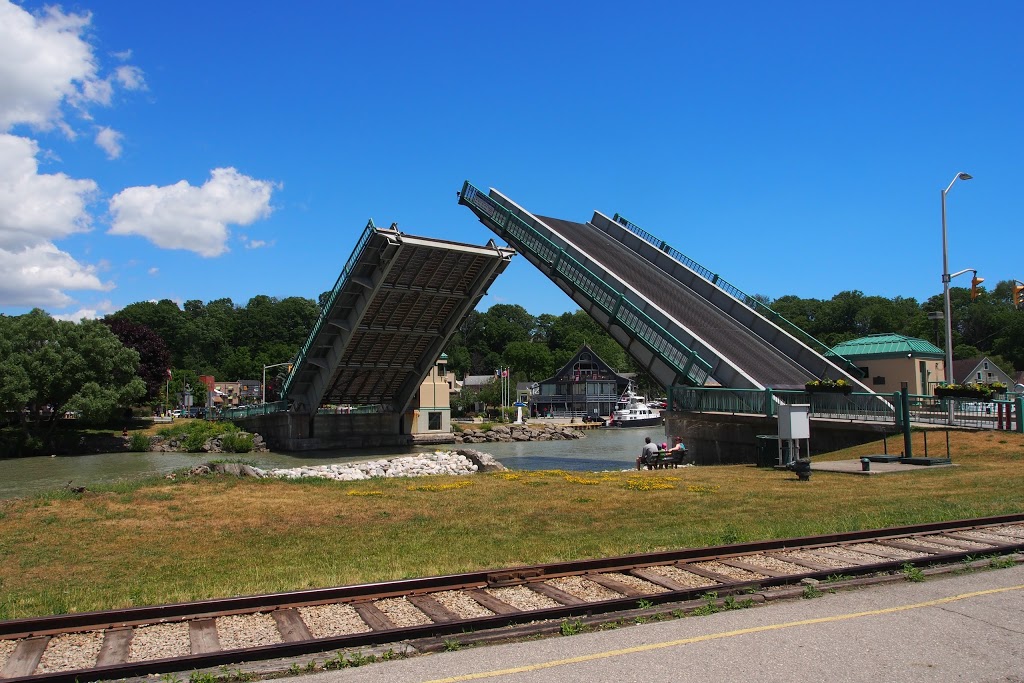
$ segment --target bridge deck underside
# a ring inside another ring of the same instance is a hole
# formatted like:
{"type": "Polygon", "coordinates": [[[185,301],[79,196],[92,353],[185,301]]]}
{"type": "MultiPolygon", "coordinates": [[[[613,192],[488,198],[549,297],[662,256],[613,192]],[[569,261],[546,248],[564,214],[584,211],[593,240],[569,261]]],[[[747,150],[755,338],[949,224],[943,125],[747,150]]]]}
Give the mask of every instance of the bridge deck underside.
{"type": "Polygon", "coordinates": [[[336,298],[327,321],[309,347],[305,365],[300,369],[288,398],[305,395],[314,405],[305,407],[312,411],[323,405],[358,405],[379,404],[396,411],[403,411],[460,321],[473,307],[496,276],[505,268],[513,250],[477,247],[402,235],[389,239],[371,239],[352,270],[351,276],[336,298]]]}
{"type": "Polygon", "coordinates": [[[763,386],[775,388],[801,387],[813,377],[807,371],[699,295],[653,266],[637,254],[592,225],[548,217],[536,216],[546,225],[596,263],[615,275],[663,311],[676,322],[696,334],[725,358],[763,386]]]}

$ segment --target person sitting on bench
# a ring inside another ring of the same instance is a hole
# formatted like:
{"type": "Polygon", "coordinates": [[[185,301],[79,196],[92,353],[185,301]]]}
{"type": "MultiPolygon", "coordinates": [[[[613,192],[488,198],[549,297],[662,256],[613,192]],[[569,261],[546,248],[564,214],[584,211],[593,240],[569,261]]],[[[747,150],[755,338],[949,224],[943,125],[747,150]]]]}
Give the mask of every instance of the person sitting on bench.
{"type": "Polygon", "coordinates": [[[641,453],[636,462],[637,469],[640,471],[645,464],[648,468],[652,470],[658,459],[658,446],[652,442],[651,437],[645,437],[645,443],[641,453]]]}

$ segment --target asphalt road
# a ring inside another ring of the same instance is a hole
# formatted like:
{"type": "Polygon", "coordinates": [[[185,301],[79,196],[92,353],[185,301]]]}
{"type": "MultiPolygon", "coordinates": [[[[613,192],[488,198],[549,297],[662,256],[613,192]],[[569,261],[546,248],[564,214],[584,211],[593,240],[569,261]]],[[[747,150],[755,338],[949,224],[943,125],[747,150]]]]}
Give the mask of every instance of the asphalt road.
{"type": "Polygon", "coordinates": [[[1010,568],[932,577],[922,583],[900,583],[765,605],[760,607],[592,633],[425,655],[301,677],[302,683],[378,682],[382,683],[480,681],[511,683],[582,681],[642,682],[647,683],[731,681],[839,682],[848,681],[1024,681],[1024,564],[1010,568]]]}

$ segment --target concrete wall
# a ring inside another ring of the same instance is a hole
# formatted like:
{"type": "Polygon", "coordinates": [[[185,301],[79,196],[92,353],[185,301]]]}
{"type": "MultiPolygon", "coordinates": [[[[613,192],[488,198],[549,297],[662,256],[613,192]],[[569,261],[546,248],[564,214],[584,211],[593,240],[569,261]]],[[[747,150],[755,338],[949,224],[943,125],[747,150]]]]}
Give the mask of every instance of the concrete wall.
{"type": "MultiPolygon", "coordinates": [[[[712,465],[756,463],[757,435],[776,435],[778,431],[777,419],[754,416],[671,412],[665,411],[667,440],[670,444],[676,435],[681,436],[694,462],[699,465],[712,465]]],[[[894,424],[879,423],[875,424],[839,422],[812,419],[810,425],[810,446],[812,455],[837,450],[872,441],[881,440],[883,436],[898,433],[894,424]]]]}
{"type": "Polygon", "coordinates": [[[283,451],[297,451],[319,449],[360,448],[410,445],[411,437],[407,434],[403,434],[401,428],[401,415],[390,413],[368,414],[340,414],[318,415],[314,418],[311,432],[309,416],[286,413],[276,413],[271,415],[250,417],[236,423],[244,430],[260,434],[272,450],[283,451]]]}

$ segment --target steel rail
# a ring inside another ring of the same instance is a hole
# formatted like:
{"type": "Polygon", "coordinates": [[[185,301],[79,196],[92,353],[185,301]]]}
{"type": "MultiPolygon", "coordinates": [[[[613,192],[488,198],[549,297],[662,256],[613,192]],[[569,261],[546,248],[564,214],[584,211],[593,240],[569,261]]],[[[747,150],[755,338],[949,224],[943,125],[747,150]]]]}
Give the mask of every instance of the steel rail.
{"type": "MultiPolygon", "coordinates": [[[[394,597],[428,594],[439,591],[522,585],[568,576],[621,572],[669,564],[684,569],[695,563],[769,552],[820,549],[870,541],[893,541],[930,534],[965,532],[1024,522],[1024,513],[904,526],[650,553],[404,580],[115,610],[22,619],[0,622],[0,639],[47,637],[58,634],[217,617],[339,602],[356,604],[394,597]]],[[[39,673],[2,679],[4,683],[27,682],[81,683],[321,652],[503,627],[523,622],[570,618],[633,609],[638,604],[636,595],[612,599],[494,615],[489,617],[435,621],[424,625],[377,629],[366,632],[176,657],[119,663],[85,669],[39,673]]],[[[1005,542],[989,539],[972,539],[990,549],[921,548],[922,557],[878,558],[877,562],[850,563],[850,567],[808,571],[743,581],[720,582],[695,588],[671,589],[642,596],[653,605],[695,599],[711,590],[721,595],[735,594],[757,587],[774,587],[793,583],[805,578],[824,578],[839,573],[851,575],[899,570],[908,564],[915,566],[950,563],[984,552],[1012,552],[1024,550],[1024,536],[1004,536],[1005,542]]]]}

